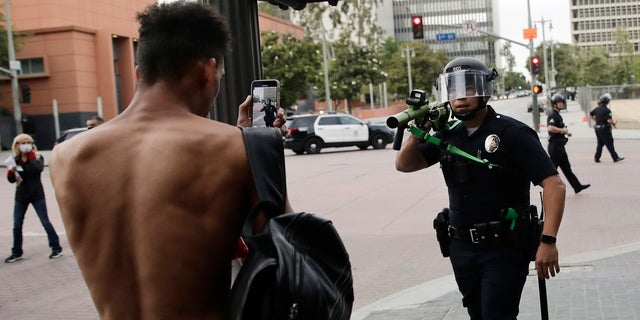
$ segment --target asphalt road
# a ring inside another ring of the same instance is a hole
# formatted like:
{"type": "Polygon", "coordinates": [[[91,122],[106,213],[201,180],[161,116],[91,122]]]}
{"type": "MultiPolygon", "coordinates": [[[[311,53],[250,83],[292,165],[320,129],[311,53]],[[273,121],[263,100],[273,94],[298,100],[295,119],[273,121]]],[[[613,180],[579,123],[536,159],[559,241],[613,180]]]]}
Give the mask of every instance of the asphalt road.
{"type": "MultiPolygon", "coordinates": [[[[389,145],[387,149],[361,151],[356,148],[324,149],[321,154],[297,156],[287,151],[286,157],[289,195],[295,210],[316,213],[332,219],[343,239],[352,259],[356,299],[354,310],[410,287],[452,274],[449,262],[440,256],[431,222],[435,214],[447,204],[447,196],[440,170],[434,168],[411,174],[398,173],[394,168],[395,151],[389,145]]],[[[593,163],[595,138],[587,123],[582,121],[583,113],[572,103],[563,115],[574,135],[567,146],[574,171],[583,183],[591,183],[592,187],[577,196],[568,191],[565,212],[558,243],[561,258],[600,250],[640,241],[637,192],[640,173],[636,168],[640,159],[640,136],[637,130],[615,131],[617,151],[627,159],[620,163],[612,163],[605,150],[601,164],[593,163]]],[[[25,260],[12,264],[0,264],[0,319],[97,319],[96,315],[72,254],[67,244],[47,170],[43,175],[50,217],[62,240],[66,255],[56,260],[47,260],[46,236],[33,210],[29,209],[25,223],[25,260]]],[[[14,185],[0,182],[0,253],[10,254],[14,185]]],[[[530,123],[531,114],[526,112],[526,102],[523,98],[492,103],[498,111],[530,123]]],[[[532,187],[532,201],[539,205],[539,188],[532,187]]],[[[541,138],[546,136],[542,127],[541,138]]]]}

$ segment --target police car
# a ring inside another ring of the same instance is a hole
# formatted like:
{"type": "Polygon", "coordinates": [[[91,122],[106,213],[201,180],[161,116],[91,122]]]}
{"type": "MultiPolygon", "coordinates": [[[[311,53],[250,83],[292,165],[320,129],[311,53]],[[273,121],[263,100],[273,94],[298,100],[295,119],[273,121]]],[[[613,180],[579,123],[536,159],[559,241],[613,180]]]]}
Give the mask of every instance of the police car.
{"type": "Polygon", "coordinates": [[[370,146],[374,149],[384,149],[386,145],[392,142],[394,137],[394,131],[390,129],[385,125],[379,124],[372,124],[364,122],[359,119],[347,114],[333,113],[328,114],[316,115],[301,115],[295,116],[287,123],[288,129],[285,134],[284,139],[284,146],[299,155],[304,153],[311,154],[318,154],[323,148],[334,147],[341,147],[356,146],[363,151],[370,146]]]}

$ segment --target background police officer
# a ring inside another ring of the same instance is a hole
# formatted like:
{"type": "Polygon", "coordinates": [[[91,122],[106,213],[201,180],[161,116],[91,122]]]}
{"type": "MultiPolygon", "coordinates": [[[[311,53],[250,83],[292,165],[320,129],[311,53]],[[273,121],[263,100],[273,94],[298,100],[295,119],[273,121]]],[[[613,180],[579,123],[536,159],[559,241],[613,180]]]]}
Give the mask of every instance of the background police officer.
{"type": "MultiPolygon", "coordinates": [[[[528,271],[530,257],[522,251],[511,248],[508,241],[483,247],[484,241],[479,241],[477,226],[488,226],[504,220],[500,213],[503,208],[522,208],[530,205],[530,182],[542,186],[545,217],[543,243],[536,249],[536,267],[539,278],[548,278],[559,272],[558,253],[555,241],[563,213],[566,188],[556,169],[541,144],[538,136],[530,127],[512,118],[498,114],[487,103],[494,89],[495,70],[490,70],[481,61],[471,58],[456,58],[447,64],[439,80],[438,89],[441,101],[448,101],[453,115],[463,123],[450,129],[436,132],[435,136],[467,153],[482,159],[486,159],[501,168],[491,167],[468,159],[411,135],[403,144],[396,158],[396,169],[403,172],[413,172],[433,165],[439,162],[448,188],[451,241],[449,247],[450,259],[463,302],[472,319],[516,319],[521,295],[528,271]]],[[[429,130],[432,124],[427,121],[424,129],[429,130]]]]}
{"type": "Polygon", "coordinates": [[[591,117],[595,122],[594,128],[597,139],[597,146],[594,158],[596,163],[600,163],[600,159],[603,146],[605,146],[611,155],[614,162],[618,162],[624,160],[624,157],[620,157],[616,152],[614,146],[614,142],[612,134],[612,126],[615,127],[617,122],[613,120],[611,110],[607,107],[611,100],[611,95],[608,93],[604,93],[599,99],[597,107],[590,112],[591,117]]]}
{"type": "Polygon", "coordinates": [[[566,100],[564,96],[560,94],[556,94],[551,98],[552,112],[548,115],[547,122],[547,128],[549,135],[547,150],[552,161],[556,168],[559,166],[570,184],[574,190],[576,194],[589,187],[590,184],[582,185],[573,172],[569,161],[565,146],[571,133],[564,123],[560,112],[566,105],[566,100]]]}

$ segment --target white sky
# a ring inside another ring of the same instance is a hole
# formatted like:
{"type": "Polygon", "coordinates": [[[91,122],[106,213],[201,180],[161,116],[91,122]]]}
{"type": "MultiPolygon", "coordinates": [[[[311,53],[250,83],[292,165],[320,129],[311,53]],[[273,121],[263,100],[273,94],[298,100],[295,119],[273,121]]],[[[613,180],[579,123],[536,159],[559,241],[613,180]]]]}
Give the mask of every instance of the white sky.
{"type": "MultiPolygon", "coordinates": [[[[538,29],[537,34],[538,38],[534,40],[534,47],[538,46],[542,40],[542,24],[535,21],[547,20],[551,20],[552,30],[549,29],[549,23],[545,23],[545,40],[552,40],[563,43],[571,43],[570,8],[570,0],[498,0],[498,5],[499,19],[501,32],[500,36],[520,42],[528,45],[528,40],[523,39],[523,29],[528,28],[528,17],[527,2],[530,2],[532,26],[538,29]]],[[[511,48],[515,58],[516,66],[514,71],[528,74],[526,67],[526,62],[529,56],[529,49],[513,43],[511,48]]]]}

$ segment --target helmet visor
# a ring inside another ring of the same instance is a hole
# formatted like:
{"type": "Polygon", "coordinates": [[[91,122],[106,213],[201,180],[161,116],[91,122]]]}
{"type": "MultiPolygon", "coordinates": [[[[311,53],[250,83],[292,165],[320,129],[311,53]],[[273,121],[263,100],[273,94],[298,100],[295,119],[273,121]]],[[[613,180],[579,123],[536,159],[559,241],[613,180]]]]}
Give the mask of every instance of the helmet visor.
{"type": "Polygon", "coordinates": [[[441,90],[439,98],[443,100],[440,101],[461,99],[473,97],[477,97],[490,96],[493,91],[493,82],[487,80],[487,75],[486,73],[473,70],[462,70],[440,75],[439,83],[441,90]]]}

